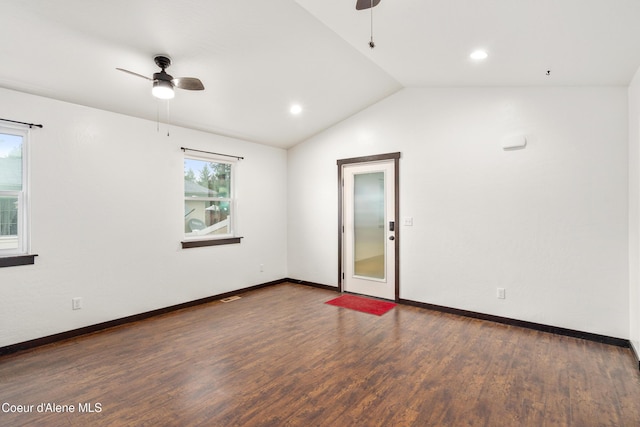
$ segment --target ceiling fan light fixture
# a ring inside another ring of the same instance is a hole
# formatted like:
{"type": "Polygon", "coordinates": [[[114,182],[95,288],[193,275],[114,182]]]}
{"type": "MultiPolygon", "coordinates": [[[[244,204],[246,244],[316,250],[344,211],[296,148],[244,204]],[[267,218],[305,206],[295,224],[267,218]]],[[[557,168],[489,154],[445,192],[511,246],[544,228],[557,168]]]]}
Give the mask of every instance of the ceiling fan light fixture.
{"type": "Polygon", "coordinates": [[[155,98],[166,100],[174,98],[175,94],[173,87],[170,81],[162,80],[157,80],[153,82],[152,94],[155,98]]]}

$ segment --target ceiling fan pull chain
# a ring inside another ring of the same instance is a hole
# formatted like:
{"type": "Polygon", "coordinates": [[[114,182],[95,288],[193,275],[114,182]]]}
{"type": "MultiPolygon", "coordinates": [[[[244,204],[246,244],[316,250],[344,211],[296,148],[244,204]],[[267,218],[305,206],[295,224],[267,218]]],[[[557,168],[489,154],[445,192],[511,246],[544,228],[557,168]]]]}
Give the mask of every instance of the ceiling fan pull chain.
{"type": "Polygon", "coordinates": [[[370,16],[371,22],[371,32],[369,46],[372,50],[375,46],[375,44],[373,38],[373,0],[371,0],[371,5],[370,9],[371,17],[370,16]]]}
{"type": "Polygon", "coordinates": [[[170,105],[169,101],[166,101],[167,109],[167,137],[171,136],[170,135],[170,105]]]}

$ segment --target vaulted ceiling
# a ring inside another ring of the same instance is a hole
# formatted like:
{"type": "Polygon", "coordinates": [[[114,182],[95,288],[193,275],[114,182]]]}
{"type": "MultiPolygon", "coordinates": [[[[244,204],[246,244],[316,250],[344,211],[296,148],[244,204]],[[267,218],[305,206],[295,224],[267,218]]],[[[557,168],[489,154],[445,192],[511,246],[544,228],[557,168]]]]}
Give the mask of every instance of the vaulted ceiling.
{"type": "Polygon", "coordinates": [[[18,0],[0,2],[0,86],[155,121],[161,121],[274,146],[288,148],[405,87],[490,86],[627,85],[640,64],[640,0],[383,0],[372,10],[355,11],[355,0],[172,0],[18,0]],[[149,76],[158,70],[152,59],[157,54],[169,54],[174,63],[167,71],[174,76],[200,77],[207,89],[202,92],[178,90],[173,101],[158,101],[150,95],[151,82],[117,71],[116,66],[149,76]],[[489,55],[483,62],[468,58],[474,49],[484,49],[489,55]],[[304,109],[296,116],[288,111],[295,102],[304,109]],[[369,48],[372,24],[375,49],[369,48]]]}

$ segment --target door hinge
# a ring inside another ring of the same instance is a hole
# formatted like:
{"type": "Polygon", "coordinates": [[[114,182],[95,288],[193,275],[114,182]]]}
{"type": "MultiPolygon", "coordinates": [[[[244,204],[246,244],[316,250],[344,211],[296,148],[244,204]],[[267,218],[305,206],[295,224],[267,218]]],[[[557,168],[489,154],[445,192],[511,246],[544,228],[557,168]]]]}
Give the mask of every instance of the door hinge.
{"type": "Polygon", "coordinates": [[[344,280],[345,276],[343,271],[342,276],[342,280],[344,280]]]}

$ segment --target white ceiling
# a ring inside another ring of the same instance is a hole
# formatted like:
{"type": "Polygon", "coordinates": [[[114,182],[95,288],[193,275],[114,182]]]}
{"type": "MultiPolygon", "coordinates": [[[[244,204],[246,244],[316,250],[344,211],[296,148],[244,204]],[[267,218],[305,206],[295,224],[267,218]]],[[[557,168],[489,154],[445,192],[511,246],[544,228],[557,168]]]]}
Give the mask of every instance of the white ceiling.
{"type": "Polygon", "coordinates": [[[368,47],[371,21],[368,11],[355,11],[342,5],[356,2],[347,0],[296,0],[320,20],[405,86],[570,85],[627,85],[640,65],[640,0],[383,0],[373,11],[375,50],[368,47]],[[474,49],[485,49],[490,56],[482,63],[471,61],[468,56],[474,49]]]}
{"type": "MultiPolygon", "coordinates": [[[[368,47],[371,19],[370,11],[355,11],[355,0],[74,0],[0,0],[0,86],[151,120],[167,120],[167,106],[150,95],[151,82],[115,70],[116,66],[149,76],[158,70],[152,59],[157,54],[169,54],[174,63],[167,71],[174,76],[200,77],[207,89],[203,92],[179,91],[170,104],[170,123],[280,147],[289,147],[361,110],[406,86],[562,85],[627,85],[640,63],[640,0],[383,0],[373,11],[375,50],[368,47]],[[486,49],[490,57],[481,63],[470,60],[468,54],[477,47],[486,49]],[[290,104],[298,102],[305,108],[300,116],[289,115],[290,104]]],[[[37,121],[37,117],[12,119],[37,121]]]]}

